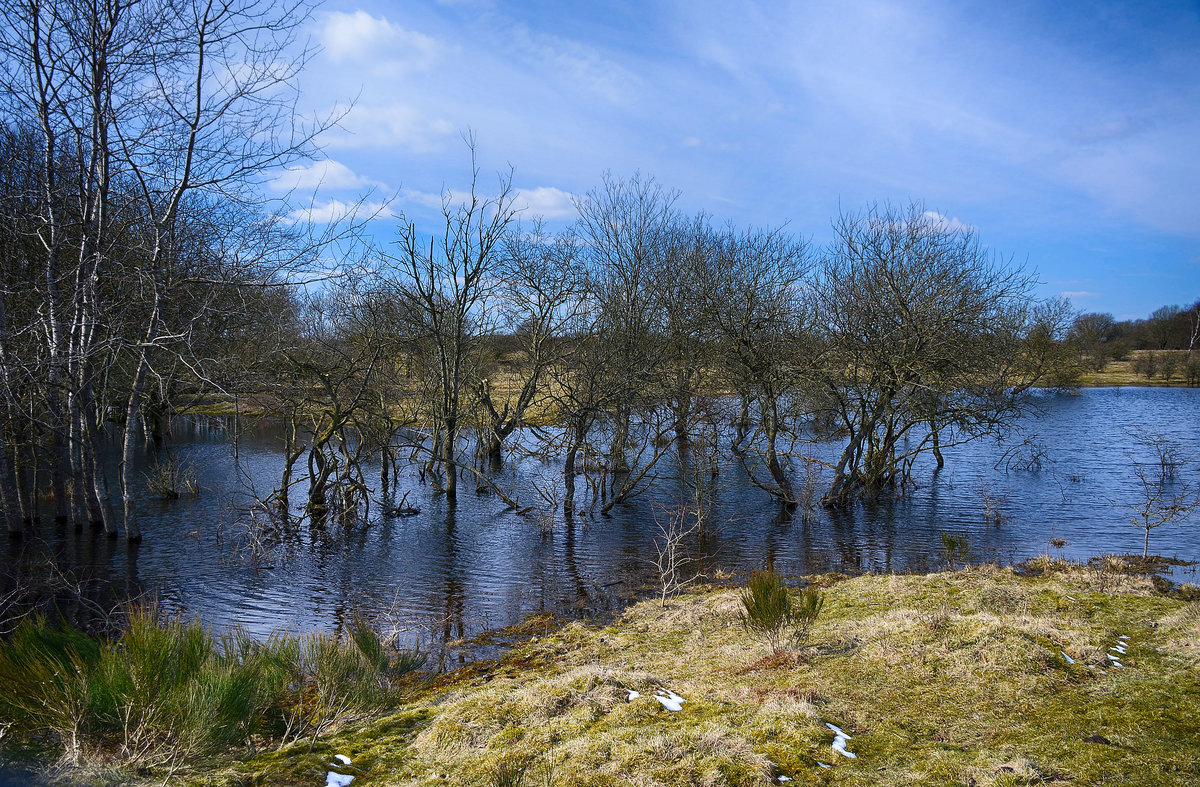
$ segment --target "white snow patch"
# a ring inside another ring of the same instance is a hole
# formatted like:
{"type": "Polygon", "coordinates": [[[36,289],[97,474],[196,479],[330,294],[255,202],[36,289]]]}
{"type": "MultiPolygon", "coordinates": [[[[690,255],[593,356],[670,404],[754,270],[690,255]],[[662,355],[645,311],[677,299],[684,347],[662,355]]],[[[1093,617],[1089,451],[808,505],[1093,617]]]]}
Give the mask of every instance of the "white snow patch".
{"type": "Polygon", "coordinates": [[[682,710],[682,704],[687,701],[669,689],[661,689],[655,693],[654,698],[668,710],[677,712],[682,710]]]}
{"type": "Polygon", "coordinates": [[[634,700],[642,696],[639,692],[628,688],[628,701],[632,702],[634,700]]]}
{"type": "Polygon", "coordinates": [[[1060,651],[1067,662],[1072,665],[1076,663],[1074,659],[1069,656],[1065,651],[1060,651]]]}
{"type": "Polygon", "coordinates": [[[355,779],[354,775],[341,774],[331,771],[327,775],[326,787],[348,787],[355,779]]]}
{"type": "Polygon", "coordinates": [[[352,760],[348,756],[341,754],[335,754],[334,758],[340,761],[344,765],[348,765],[352,764],[352,760]]]}

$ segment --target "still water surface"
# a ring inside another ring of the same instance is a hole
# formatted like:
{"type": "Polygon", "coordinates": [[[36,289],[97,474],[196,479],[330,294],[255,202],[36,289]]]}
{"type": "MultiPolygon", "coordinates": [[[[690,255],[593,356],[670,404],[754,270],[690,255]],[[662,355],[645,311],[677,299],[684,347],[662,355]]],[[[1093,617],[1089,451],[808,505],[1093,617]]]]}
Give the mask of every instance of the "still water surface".
{"type": "MultiPolygon", "coordinates": [[[[558,519],[550,533],[543,533],[534,518],[513,515],[495,497],[462,490],[456,507],[404,474],[398,486],[421,511],[416,517],[378,520],[347,533],[332,527],[327,534],[303,532],[252,560],[234,524],[250,490],[264,496],[277,486],[282,460],[278,434],[267,428],[246,431],[234,451],[227,429],[217,422],[176,422],[169,450],[195,467],[202,492],[173,501],[144,500],[142,543],[137,546],[43,526],[42,538],[0,547],[6,567],[44,565],[47,556],[92,576],[114,597],[142,594],[218,628],[240,625],[261,636],[275,630],[336,629],[356,610],[386,615],[405,629],[401,641],[444,642],[517,622],[530,612],[551,611],[565,616],[602,612],[645,590],[653,581],[656,526],[685,491],[677,480],[661,476],[650,491],[608,517],[558,519]]],[[[1175,439],[1189,455],[1200,456],[1200,389],[1089,389],[1074,395],[1041,395],[1041,417],[1027,419],[1005,442],[979,441],[947,450],[945,470],[935,473],[930,463],[917,469],[918,487],[900,499],[834,516],[788,517],[732,463],[721,468],[714,511],[705,534],[689,543],[696,572],[742,574],[770,562],[786,573],[917,570],[941,562],[941,532],[967,533],[974,559],[1017,561],[1042,552],[1082,559],[1104,552],[1140,552],[1142,536],[1124,507],[1137,498],[1129,455],[1148,460],[1127,431],[1137,426],[1175,439]],[[985,494],[1002,500],[1003,524],[991,526],[983,516],[985,494]],[[1016,470],[1033,446],[1042,458],[1040,469],[1016,470]],[[1048,545],[1054,536],[1068,540],[1062,549],[1048,545]],[[1011,448],[1016,462],[1002,461],[1011,448]]],[[[1200,561],[1200,518],[1160,529],[1151,534],[1151,552],[1200,561]]],[[[537,499],[527,485],[529,477],[554,478],[559,467],[526,460],[506,470],[503,482],[528,503],[537,499]]],[[[831,458],[840,445],[815,445],[808,450],[831,458]]],[[[1176,580],[1196,582],[1195,568],[1176,569],[1176,580]]],[[[1196,465],[1184,471],[1196,480],[1196,465]]]]}

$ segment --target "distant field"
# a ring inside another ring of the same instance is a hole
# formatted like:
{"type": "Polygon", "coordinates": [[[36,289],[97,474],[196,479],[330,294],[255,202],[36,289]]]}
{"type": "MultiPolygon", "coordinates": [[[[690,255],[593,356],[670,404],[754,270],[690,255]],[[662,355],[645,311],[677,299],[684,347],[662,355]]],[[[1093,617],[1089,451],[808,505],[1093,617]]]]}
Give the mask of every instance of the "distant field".
{"type": "Polygon", "coordinates": [[[1108,361],[1103,370],[1085,372],[1080,382],[1086,386],[1143,386],[1166,387],[1187,387],[1185,370],[1187,353],[1182,351],[1132,351],[1126,359],[1108,361]],[[1150,376],[1134,370],[1152,353],[1160,358],[1169,352],[1176,360],[1176,367],[1169,378],[1164,378],[1160,371],[1150,376]]]}

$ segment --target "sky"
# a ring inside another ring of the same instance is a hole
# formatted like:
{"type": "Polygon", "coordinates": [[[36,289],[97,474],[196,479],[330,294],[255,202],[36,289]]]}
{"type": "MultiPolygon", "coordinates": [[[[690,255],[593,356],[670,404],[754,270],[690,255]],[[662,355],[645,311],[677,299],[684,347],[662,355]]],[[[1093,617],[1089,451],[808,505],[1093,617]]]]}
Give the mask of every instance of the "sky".
{"type": "Polygon", "coordinates": [[[842,211],[860,211],[871,202],[917,203],[973,229],[991,251],[1037,272],[1040,296],[1067,296],[1078,310],[1110,312],[1120,319],[1144,317],[1163,304],[1188,304],[1200,298],[1200,2],[879,2],[863,0],[772,2],[591,0],[587,2],[456,0],[333,0],[318,7],[309,32],[313,55],[299,81],[301,109],[312,112],[345,111],[339,126],[324,136],[319,161],[277,175],[271,186],[311,194],[311,215],[315,220],[361,198],[372,207],[388,202],[371,229],[383,242],[393,237],[396,213],[434,231],[440,192],[468,188],[471,168],[464,134],[473,134],[485,192],[510,170],[524,212],[563,226],[575,217],[571,198],[597,187],[606,171],[619,178],[641,172],[680,192],[678,208],[742,226],[786,226],[818,247],[832,240],[831,221],[842,211]]]}

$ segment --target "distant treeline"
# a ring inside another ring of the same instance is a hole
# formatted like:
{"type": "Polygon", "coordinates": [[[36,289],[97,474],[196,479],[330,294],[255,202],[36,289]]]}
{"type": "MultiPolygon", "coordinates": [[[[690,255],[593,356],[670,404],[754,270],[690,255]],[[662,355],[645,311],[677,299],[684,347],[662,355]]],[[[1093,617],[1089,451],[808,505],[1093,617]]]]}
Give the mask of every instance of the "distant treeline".
{"type": "MultiPolygon", "coordinates": [[[[1101,369],[1108,360],[1125,361],[1133,350],[1146,350],[1187,351],[1187,361],[1193,360],[1200,336],[1200,299],[1188,306],[1170,305],[1159,307],[1148,318],[1118,321],[1109,313],[1082,313],[1074,319],[1068,337],[1080,350],[1090,365],[1101,369]]],[[[1174,358],[1167,355],[1162,358],[1174,358]]]]}

